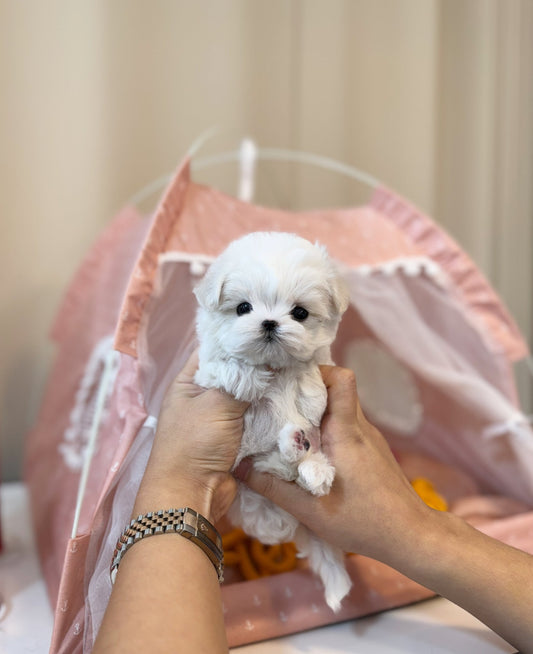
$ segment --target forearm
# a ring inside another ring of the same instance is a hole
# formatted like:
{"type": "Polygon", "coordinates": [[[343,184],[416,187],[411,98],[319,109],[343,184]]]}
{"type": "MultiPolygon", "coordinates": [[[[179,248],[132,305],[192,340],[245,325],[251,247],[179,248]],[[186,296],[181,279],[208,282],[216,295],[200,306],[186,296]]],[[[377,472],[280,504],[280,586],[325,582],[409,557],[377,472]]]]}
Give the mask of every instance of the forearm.
{"type": "MultiPolygon", "coordinates": [[[[525,654],[533,654],[533,621],[531,617],[533,606],[533,557],[499,542],[481,533],[456,516],[431,509],[422,503],[408,482],[392,468],[383,466],[375,472],[370,464],[364,466],[366,478],[361,475],[350,478],[346,473],[338,475],[329,495],[316,498],[296,486],[252,469],[246,478],[250,487],[292,513],[312,530],[323,533],[327,530],[332,543],[347,551],[358,552],[387,564],[408,577],[466,609],[525,654]],[[366,485],[372,490],[363,496],[366,485]],[[363,479],[360,489],[357,485],[359,479],[363,479]]],[[[339,461],[337,470],[357,459],[349,454],[339,461]]]]}
{"type": "MultiPolygon", "coordinates": [[[[224,625],[220,589],[215,568],[204,552],[194,543],[176,534],[162,534],[139,540],[128,550],[121,561],[110,601],[94,649],[96,654],[129,652],[133,649],[146,650],[154,653],[181,652],[194,652],[209,654],[228,652],[224,625]]],[[[180,490],[178,482],[173,486],[144,482],[136,499],[133,515],[143,514],[149,511],[189,506],[211,520],[209,495],[186,486],[180,490]]]]}
{"type": "Polygon", "coordinates": [[[406,547],[396,549],[387,556],[386,562],[407,576],[457,604],[474,615],[524,654],[533,653],[533,622],[531,618],[533,607],[533,557],[482,534],[457,517],[450,514],[431,512],[428,524],[413,529],[412,538],[406,538],[406,547]]]}
{"type": "Polygon", "coordinates": [[[174,533],[144,539],[134,545],[123,558],[107,611],[94,648],[94,654],[130,652],[136,650],[156,653],[179,652],[195,652],[209,654],[227,652],[227,648],[219,586],[215,569],[204,553],[193,543],[174,533]]]}

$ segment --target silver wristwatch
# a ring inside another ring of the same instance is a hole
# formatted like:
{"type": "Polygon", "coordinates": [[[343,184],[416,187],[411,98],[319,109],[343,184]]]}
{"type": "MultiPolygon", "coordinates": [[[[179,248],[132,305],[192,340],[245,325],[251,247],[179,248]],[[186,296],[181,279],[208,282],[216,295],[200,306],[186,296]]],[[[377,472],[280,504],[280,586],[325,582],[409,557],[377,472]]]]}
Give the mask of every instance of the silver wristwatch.
{"type": "Polygon", "coordinates": [[[131,521],[118,540],[113,555],[110,572],[112,584],[114,582],[121,559],[131,546],[143,538],[166,533],[176,533],[192,541],[201,548],[213,564],[217,572],[219,582],[223,582],[223,551],[221,537],[213,525],[204,517],[192,509],[186,508],[162,510],[141,515],[131,521]]]}

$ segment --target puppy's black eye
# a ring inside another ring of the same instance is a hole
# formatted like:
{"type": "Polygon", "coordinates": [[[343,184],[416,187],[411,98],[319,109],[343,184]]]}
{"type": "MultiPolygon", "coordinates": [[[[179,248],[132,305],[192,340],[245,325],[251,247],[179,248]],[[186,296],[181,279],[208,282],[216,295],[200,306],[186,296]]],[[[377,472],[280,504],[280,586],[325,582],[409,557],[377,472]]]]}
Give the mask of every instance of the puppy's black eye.
{"type": "Polygon", "coordinates": [[[253,308],[251,304],[248,302],[243,302],[237,306],[236,311],[237,315],[240,316],[251,312],[253,308]]]}
{"type": "Polygon", "coordinates": [[[292,309],[291,314],[294,319],[299,322],[301,322],[305,320],[308,316],[309,315],[308,311],[304,308],[299,306],[297,306],[292,309]]]}

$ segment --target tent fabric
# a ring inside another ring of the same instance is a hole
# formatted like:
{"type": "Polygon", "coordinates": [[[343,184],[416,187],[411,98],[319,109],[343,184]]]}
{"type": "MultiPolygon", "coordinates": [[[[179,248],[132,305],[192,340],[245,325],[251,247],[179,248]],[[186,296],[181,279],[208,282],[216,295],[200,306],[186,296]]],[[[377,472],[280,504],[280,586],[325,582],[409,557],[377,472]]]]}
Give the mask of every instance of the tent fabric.
{"type": "MultiPolygon", "coordinates": [[[[364,409],[379,426],[401,459],[417,461],[418,469],[435,472],[445,496],[463,488],[479,528],[533,552],[533,433],[518,405],[511,363],[527,354],[527,346],[507,310],[469,257],[429,218],[387,188],[378,189],[367,205],[357,208],[291,212],[252,205],[192,181],[187,159],[179,168],[152,219],[142,218],[135,209],[125,208],[107,228],[83,262],[66,295],[52,331],[58,351],[37,422],[27,441],[26,470],[39,552],[51,602],[56,608],[52,653],[90,651],[110,594],[109,566],[115,542],[128,520],[151,446],[164,391],[195,345],[195,300],[191,290],[216,255],[232,240],[251,231],[288,231],[325,244],[343,268],[350,288],[351,304],[341,324],[334,348],[334,360],[355,369],[364,409]]],[[[228,639],[232,646],[351,618],[422,599],[432,594],[392,570],[363,557],[349,556],[346,563],[355,584],[340,613],[334,615],[324,602],[320,582],[306,569],[249,582],[234,579],[222,588],[228,639]]]]}

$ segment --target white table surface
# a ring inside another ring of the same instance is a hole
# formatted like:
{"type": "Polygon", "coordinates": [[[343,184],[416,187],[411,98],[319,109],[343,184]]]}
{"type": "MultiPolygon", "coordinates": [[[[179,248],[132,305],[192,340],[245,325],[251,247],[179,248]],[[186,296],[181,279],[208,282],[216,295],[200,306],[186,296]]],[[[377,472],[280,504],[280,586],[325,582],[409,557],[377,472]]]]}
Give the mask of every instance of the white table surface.
{"type": "MultiPolygon", "coordinates": [[[[511,653],[516,651],[469,614],[442,598],[435,598],[412,606],[394,610],[371,617],[343,623],[273,640],[233,649],[234,654],[340,654],[344,653],[371,654],[488,654],[511,653]]],[[[0,652],[7,654],[47,654],[52,632],[53,616],[39,568],[29,518],[26,492],[22,484],[9,483],[0,485],[0,496],[4,550],[0,558],[0,593],[4,601],[0,611],[0,652]]]]}

